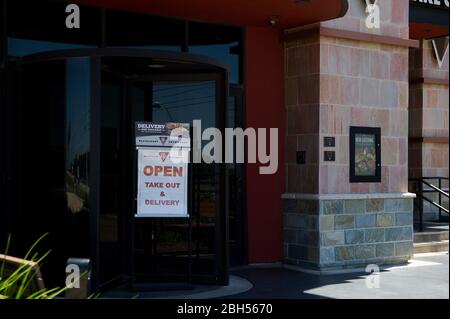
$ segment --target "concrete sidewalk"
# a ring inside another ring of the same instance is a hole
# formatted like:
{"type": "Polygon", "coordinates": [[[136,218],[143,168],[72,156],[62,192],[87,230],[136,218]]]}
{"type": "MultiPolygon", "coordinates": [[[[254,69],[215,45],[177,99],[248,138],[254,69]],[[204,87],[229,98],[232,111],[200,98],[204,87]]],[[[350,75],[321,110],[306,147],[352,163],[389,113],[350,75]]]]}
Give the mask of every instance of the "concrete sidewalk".
{"type": "Polygon", "coordinates": [[[332,275],[316,275],[308,274],[283,268],[268,268],[264,269],[250,268],[244,269],[234,272],[234,275],[240,276],[250,281],[255,286],[250,290],[242,294],[226,297],[230,298],[255,298],[262,299],[266,298],[301,299],[331,298],[344,299],[449,299],[449,258],[448,253],[434,253],[432,254],[419,254],[407,265],[382,269],[379,275],[379,288],[367,288],[366,283],[367,274],[363,272],[332,275]]]}
{"type": "Polygon", "coordinates": [[[449,299],[449,258],[448,253],[434,253],[432,254],[417,254],[408,265],[392,267],[382,269],[379,275],[379,288],[367,288],[366,283],[367,273],[363,272],[327,275],[319,275],[292,270],[281,266],[268,268],[254,267],[245,267],[239,270],[233,271],[230,277],[230,285],[226,287],[194,285],[191,290],[157,291],[129,291],[122,286],[101,294],[100,298],[141,299],[209,299],[213,298],[232,299],[321,299],[326,298],[347,299],[449,299]]]}

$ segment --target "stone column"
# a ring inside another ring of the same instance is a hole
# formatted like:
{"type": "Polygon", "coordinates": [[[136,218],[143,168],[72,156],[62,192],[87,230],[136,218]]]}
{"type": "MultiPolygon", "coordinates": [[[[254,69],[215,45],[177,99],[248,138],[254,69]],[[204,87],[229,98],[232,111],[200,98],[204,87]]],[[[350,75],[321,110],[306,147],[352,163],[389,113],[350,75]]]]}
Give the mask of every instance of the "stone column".
{"type": "MultiPolygon", "coordinates": [[[[411,48],[409,54],[410,83],[409,94],[409,174],[412,178],[428,177],[449,177],[449,88],[448,84],[449,76],[449,54],[446,55],[440,67],[431,40],[425,40],[421,42],[420,48],[411,48]]],[[[424,220],[438,220],[438,209],[426,202],[424,202],[424,220]]],[[[438,201],[438,195],[430,193],[428,198],[438,201]]],[[[448,182],[443,182],[442,187],[448,189],[448,182]]],[[[448,207],[448,201],[445,197],[444,206],[448,207]]],[[[429,181],[437,184],[436,180],[429,181]]]]}
{"type": "Polygon", "coordinates": [[[379,29],[368,29],[365,24],[365,1],[349,1],[350,9],[343,18],[320,24],[285,31],[287,132],[286,143],[286,185],[287,193],[283,195],[284,207],[284,261],[289,264],[323,270],[334,268],[361,267],[370,264],[388,264],[408,260],[412,255],[413,220],[412,215],[414,194],[408,194],[408,47],[417,43],[408,39],[409,0],[380,0],[381,23],[379,29]],[[351,183],[349,176],[349,126],[381,127],[381,183],[351,183]],[[335,151],[335,162],[324,161],[324,151],[335,151]],[[336,147],[324,147],[324,137],[335,137],[336,147]]]}

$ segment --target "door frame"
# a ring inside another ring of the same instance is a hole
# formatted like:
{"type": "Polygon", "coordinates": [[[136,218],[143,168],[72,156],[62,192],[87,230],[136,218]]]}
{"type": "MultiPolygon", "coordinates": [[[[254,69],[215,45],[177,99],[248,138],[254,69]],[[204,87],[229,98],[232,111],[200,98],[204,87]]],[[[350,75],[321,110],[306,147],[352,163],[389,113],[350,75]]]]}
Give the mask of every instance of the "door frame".
{"type": "MultiPolygon", "coordinates": [[[[236,187],[238,187],[237,196],[237,202],[236,220],[238,228],[234,234],[240,242],[234,250],[229,252],[230,258],[230,268],[248,265],[248,248],[247,231],[248,227],[247,216],[247,203],[245,194],[246,180],[246,166],[244,163],[235,165],[236,172],[239,176],[236,187]]],[[[245,91],[242,85],[234,84],[229,84],[229,96],[235,98],[235,103],[234,126],[244,129],[246,128],[245,96],[245,91]]],[[[248,145],[245,143],[244,147],[245,153],[247,153],[248,145]]]]}
{"type": "MultiPolygon", "coordinates": [[[[125,120],[123,141],[129,141],[134,132],[134,128],[131,118],[131,110],[128,106],[130,97],[130,93],[129,88],[133,83],[159,81],[165,81],[169,82],[174,81],[215,81],[215,123],[223,133],[226,125],[225,121],[226,115],[226,101],[223,99],[227,97],[226,83],[221,75],[216,72],[212,73],[200,73],[154,73],[125,80],[125,106],[122,106],[125,120]]],[[[217,186],[215,193],[218,204],[215,213],[216,218],[214,230],[215,236],[215,261],[216,283],[225,285],[228,284],[228,248],[228,206],[227,193],[226,164],[214,164],[217,186]]],[[[128,194],[128,198],[123,201],[133,205],[124,208],[126,221],[124,223],[126,229],[124,230],[127,238],[133,240],[135,223],[134,213],[136,210],[136,201],[130,199],[136,195],[134,189],[132,194],[128,194]]],[[[134,249],[132,249],[129,242],[128,247],[124,249],[133,255],[124,258],[131,260],[132,264],[126,267],[130,276],[137,275],[141,275],[145,276],[147,274],[134,274],[134,262],[133,253],[134,249]]],[[[131,151],[135,149],[134,145],[129,145],[131,149],[124,151],[129,158],[124,160],[126,165],[134,165],[135,172],[137,162],[129,159],[136,157],[131,155],[131,151]]],[[[191,209],[194,205],[193,200],[194,189],[191,187],[188,198],[188,205],[191,209]]],[[[192,164],[190,164],[189,181],[190,186],[194,183],[193,170],[192,164]]],[[[133,186],[138,185],[134,177],[133,186]]],[[[191,276],[202,278],[202,275],[197,276],[194,274],[191,276]]],[[[129,172],[131,167],[123,168],[129,172]]],[[[136,177],[136,172],[132,175],[136,177]]],[[[191,216],[195,212],[190,212],[191,216]]]]}
{"type": "MultiPolygon", "coordinates": [[[[100,195],[101,167],[100,163],[101,149],[101,69],[103,57],[146,58],[187,62],[201,66],[205,66],[218,73],[222,74],[223,81],[217,81],[216,88],[222,97],[217,100],[216,121],[221,127],[225,128],[226,110],[226,103],[228,95],[228,79],[229,69],[226,64],[210,57],[190,53],[128,48],[90,48],[86,49],[72,49],[32,54],[21,58],[18,63],[23,64],[55,60],[64,60],[72,58],[90,58],[91,63],[90,78],[90,85],[91,95],[90,100],[91,106],[90,167],[89,172],[92,191],[89,198],[89,205],[92,211],[90,222],[90,254],[92,269],[92,286],[95,291],[105,285],[99,281],[99,229],[100,195]]],[[[217,271],[216,283],[220,285],[227,285],[229,281],[228,271],[229,267],[228,236],[228,216],[226,196],[227,182],[226,164],[216,164],[220,170],[220,181],[221,189],[218,195],[220,212],[216,221],[216,231],[216,245],[217,271]]],[[[127,239],[123,238],[122,245],[125,251],[127,239]]]]}

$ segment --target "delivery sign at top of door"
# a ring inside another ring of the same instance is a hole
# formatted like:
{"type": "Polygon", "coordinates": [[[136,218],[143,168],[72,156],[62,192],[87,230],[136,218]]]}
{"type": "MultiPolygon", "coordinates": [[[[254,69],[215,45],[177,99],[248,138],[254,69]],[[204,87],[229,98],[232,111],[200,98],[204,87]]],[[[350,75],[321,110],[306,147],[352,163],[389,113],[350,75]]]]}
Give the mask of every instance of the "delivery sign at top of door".
{"type": "Polygon", "coordinates": [[[135,131],[136,143],[136,147],[173,147],[190,148],[190,143],[189,124],[181,123],[168,123],[164,124],[143,122],[136,122],[135,131]]]}

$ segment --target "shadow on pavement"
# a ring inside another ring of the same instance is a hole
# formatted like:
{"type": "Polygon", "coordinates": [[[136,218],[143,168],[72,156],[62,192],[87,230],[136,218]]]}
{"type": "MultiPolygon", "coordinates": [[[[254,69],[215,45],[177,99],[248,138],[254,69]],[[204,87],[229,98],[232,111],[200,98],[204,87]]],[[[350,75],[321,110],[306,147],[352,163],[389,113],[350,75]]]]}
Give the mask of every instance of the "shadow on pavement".
{"type": "Polygon", "coordinates": [[[319,295],[307,293],[308,290],[329,285],[345,283],[351,280],[360,279],[368,274],[363,272],[332,275],[315,275],[283,268],[249,268],[233,271],[233,275],[239,276],[245,278],[254,285],[253,289],[238,295],[229,296],[223,299],[315,299],[329,299],[319,295]]]}

